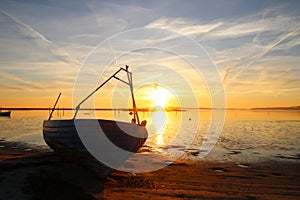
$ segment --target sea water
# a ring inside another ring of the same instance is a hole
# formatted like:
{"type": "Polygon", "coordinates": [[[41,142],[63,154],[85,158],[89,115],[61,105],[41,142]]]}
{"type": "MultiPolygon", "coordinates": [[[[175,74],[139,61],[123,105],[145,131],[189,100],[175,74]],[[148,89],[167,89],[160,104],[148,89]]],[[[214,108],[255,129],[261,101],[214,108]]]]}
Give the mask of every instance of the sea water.
{"type": "MultiPolygon", "coordinates": [[[[226,115],[223,122],[218,125],[218,129],[213,129],[209,132],[212,125],[213,112],[210,110],[187,109],[182,111],[170,111],[158,110],[150,112],[139,112],[140,120],[147,120],[147,128],[149,135],[142,152],[154,152],[160,154],[177,154],[189,159],[219,161],[250,162],[254,162],[268,160],[281,160],[299,162],[300,158],[300,111],[290,111],[284,110],[280,111],[268,110],[221,110],[215,112],[225,112],[226,115]],[[213,135],[216,143],[203,154],[201,153],[205,139],[215,133],[214,130],[221,133],[213,135]]],[[[43,120],[48,119],[49,111],[12,111],[12,115],[10,118],[4,117],[0,117],[0,139],[10,141],[16,141],[28,143],[28,144],[46,147],[42,134],[42,128],[43,120]]],[[[130,122],[132,117],[128,111],[96,111],[95,113],[91,111],[84,111],[79,118],[94,118],[92,117],[124,121],[130,122]]],[[[54,111],[53,119],[65,119],[72,118],[73,111],[54,111]]]]}

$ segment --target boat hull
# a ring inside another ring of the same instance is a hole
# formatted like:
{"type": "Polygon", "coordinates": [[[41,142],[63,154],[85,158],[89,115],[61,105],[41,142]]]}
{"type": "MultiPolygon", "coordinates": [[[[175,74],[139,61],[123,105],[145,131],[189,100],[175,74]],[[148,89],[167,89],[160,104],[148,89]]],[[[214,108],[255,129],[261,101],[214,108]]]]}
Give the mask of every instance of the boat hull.
{"type": "MultiPolygon", "coordinates": [[[[44,139],[48,146],[65,158],[71,161],[95,172],[97,176],[103,178],[110,174],[114,170],[115,166],[113,168],[95,158],[87,149],[82,140],[86,130],[87,137],[91,136],[100,140],[107,143],[107,139],[119,149],[124,150],[127,152],[132,152],[121,158],[118,157],[118,162],[123,163],[131,154],[136,152],[142,147],[146,140],[148,135],[145,127],[132,123],[119,122],[108,120],[75,119],[77,120],[46,120],[43,124],[43,133],[44,139]],[[96,132],[91,131],[95,125],[100,126],[103,131],[104,135],[99,134],[96,132]],[[80,132],[80,135],[77,133],[80,132]]],[[[102,148],[102,154],[111,153],[111,149],[102,148]]],[[[99,145],[107,146],[100,141],[99,145]]]]}
{"type": "Polygon", "coordinates": [[[11,111],[2,111],[1,113],[0,111],[0,116],[10,117],[11,113],[11,111]]]}

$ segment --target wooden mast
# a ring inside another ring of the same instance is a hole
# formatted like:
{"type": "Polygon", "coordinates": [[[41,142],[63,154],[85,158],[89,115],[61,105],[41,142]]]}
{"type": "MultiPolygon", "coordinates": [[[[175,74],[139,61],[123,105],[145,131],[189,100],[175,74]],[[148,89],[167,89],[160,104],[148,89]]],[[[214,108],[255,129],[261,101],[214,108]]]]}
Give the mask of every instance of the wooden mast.
{"type": "Polygon", "coordinates": [[[134,95],[133,85],[132,80],[132,73],[129,71],[128,70],[129,66],[126,65],[126,69],[122,68],[122,67],[118,70],[105,81],[99,86],[94,90],[85,98],[76,106],[76,110],[73,119],[76,117],[81,105],[89,98],[94,94],[102,87],[113,78],[114,78],[122,82],[123,83],[127,84],[130,88],[132,100],[133,106],[134,120],[139,126],[140,124],[140,122],[138,114],[135,100],[134,95]],[[128,82],[125,81],[121,79],[116,76],[120,71],[125,71],[127,74],[128,82]]]}

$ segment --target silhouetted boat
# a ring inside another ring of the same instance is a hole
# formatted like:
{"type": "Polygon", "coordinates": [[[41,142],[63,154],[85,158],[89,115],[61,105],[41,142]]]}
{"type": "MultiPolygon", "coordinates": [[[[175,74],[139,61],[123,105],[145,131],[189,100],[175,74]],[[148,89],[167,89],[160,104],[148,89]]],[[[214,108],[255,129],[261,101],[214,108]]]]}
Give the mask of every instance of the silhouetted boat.
{"type": "Polygon", "coordinates": [[[125,69],[121,68],[114,74],[77,105],[73,119],[65,120],[51,120],[51,117],[60,96],[57,99],[48,120],[45,120],[43,124],[43,133],[44,139],[48,146],[67,159],[91,170],[94,172],[100,177],[104,178],[112,172],[116,166],[120,165],[143,146],[148,136],[146,128],[145,129],[146,121],[140,122],[138,115],[133,93],[132,78],[132,74],[128,70],[128,65],[125,69]],[[83,103],[111,79],[111,78],[115,78],[120,81],[129,85],[132,94],[133,112],[134,117],[131,123],[101,119],[76,119],[77,113],[83,103]],[[101,161],[93,156],[86,147],[82,139],[86,139],[91,141],[102,147],[102,152],[97,152],[107,157],[109,157],[115,163],[114,167],[106,163],[101,161]],[[110,141],[114,148],[121,150],[125,150],[126,153],[118,157],[114,154],[111,148],[106,144],[110,141]],[[115,76],[121,71],[125,71],[128,76],[128,82],[121,80],[115,76]]]}
{"type": "Polygon", "coordinates": [[[3,116],[10,117],[11,113],[11,111],[0,111],[0,116],[3,116]]]}

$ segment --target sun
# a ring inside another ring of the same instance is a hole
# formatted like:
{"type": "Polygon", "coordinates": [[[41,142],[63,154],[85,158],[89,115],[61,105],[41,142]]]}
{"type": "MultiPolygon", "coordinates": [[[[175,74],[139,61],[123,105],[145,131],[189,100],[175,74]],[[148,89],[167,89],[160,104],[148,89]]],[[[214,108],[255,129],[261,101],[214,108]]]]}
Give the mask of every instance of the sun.
{"type": "Polygon", "coordinates": [[[171,94],[167,89],[160,87],[156,87],[150,95],[149,98],[153,103],[155,106],[166,107],[168,104],[169,99],[171,98],[171,94]]]}
{"type": "Polygon", "coordinates": [[[136,100],[138,101],[139,105],[143,105],[144,107],[156,110],[157,109],[168,109],[174,107],[180,107],[180,104],[177,97],[178,97],[174,92],[174,91],[163,85],[155,83],[149,83],[151,84],[144,85],[138,88],[135,92],[136,100]]]}

